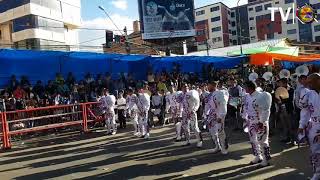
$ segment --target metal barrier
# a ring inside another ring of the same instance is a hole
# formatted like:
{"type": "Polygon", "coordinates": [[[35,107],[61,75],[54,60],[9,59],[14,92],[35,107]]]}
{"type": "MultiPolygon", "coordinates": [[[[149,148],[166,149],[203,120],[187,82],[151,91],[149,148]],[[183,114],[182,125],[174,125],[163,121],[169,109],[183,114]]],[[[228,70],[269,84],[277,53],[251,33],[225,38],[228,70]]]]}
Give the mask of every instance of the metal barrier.
{"type": "Polygon", "coordinates": [[[68,127],[78,127],[84,132],[89,132],[88,123],[94,124],[103,120],[103,118],[96,112],[94,112],[94,109],[98,109],[98,103],[96,102],[94,103],[86,103],[69,105],[55,106],[46,107],[30,109],[15,111],[4,112],[0,113],[1,126],[0,135],[2,143],[2,149],[11,149],[12,145],[11,142],[12,136],[20,135],[53,129],[63,128],[68,127]]]}

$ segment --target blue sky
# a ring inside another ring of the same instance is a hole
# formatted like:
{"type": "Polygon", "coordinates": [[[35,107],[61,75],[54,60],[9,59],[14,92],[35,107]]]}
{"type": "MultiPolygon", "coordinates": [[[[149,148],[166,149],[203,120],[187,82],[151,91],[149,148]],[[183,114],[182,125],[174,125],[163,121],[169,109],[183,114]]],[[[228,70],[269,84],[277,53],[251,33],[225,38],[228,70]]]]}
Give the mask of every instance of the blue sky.
{"type": "MultiPolygon", "coordinates": [[[[123,29],[126,25],[130,31],[132,28],[132,21],[139,19],[138,11],[137,0],[81,0],[82,6],[82,26],[88,28],[109,29],[113,30],[116,29],[111,22],[111,21],[106,19],[106,17],[101,10],[97,9],[99,5],[102,5],[110,15],[120,29],[123,29]]],[[[80,34],[80,43],[93,39],[96,39],[104,36],[104,31],[81,31],[80,34]]],[[[217,2],[224,2],[227,6],[232,7],[237,3],[237,0],[195,0],[195,6],[199,7],[217,2]]],[[[84,45],[101,45],[104,41],[103,37],[99,40],[90,42],[84,45]]],[[[241,0],[241,4],[247,3],[247,0],[241,0]]]]}

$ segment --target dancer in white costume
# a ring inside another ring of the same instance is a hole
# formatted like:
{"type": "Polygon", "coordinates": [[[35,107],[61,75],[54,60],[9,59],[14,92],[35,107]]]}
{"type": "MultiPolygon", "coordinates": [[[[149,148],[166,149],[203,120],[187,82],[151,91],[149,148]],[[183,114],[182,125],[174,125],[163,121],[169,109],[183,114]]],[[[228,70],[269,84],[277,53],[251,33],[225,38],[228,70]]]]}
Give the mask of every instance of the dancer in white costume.
{"type": "Polygon", "coordinates": [[[107,134],[112,134],[112,135],[116,134],[117,128],[115,116],[115,106],[116,100],[115,96],[109,94],[109,91],[106,89],[104,89],[101,97],[99,100],[101,108],[103,109],[105,124],[105,125],[107,128],[107,134]]]}
{"type": "Polygon", "coordinates": [[[314,173],[312,180],[320,180],[320,74],[316,73],[309,76],[308,79],[310,90],[304,98],[300,100],[299,105],[302,109],[301,108],[301,113],[298,134],[305,133],[307,135],[311,151],[311,162],[313,167],[314,173]]]}
{"type": "Polygon", "coordinates": [[[178,99],[179,95],[182,95],[182,92],[180,91],[177,92],[173,86],[172,85],[169,89],[170,93],[167,94],[166,99],[166,112],[169,112],[175,125],[176,133],[176,141],[181,141],[181,131],[182,125],[181,121],[182,117],[182,104],[178,102],[177,97],[178,99]]]}
{"type": "Polygon", "coordinates": [[[183,94],[178,98],[178,102],[182,103],[183,107],[182,120],[182,128],[185,134],[186,138],[186,142],[185,146],[186,146],[190,145],[190,130],[194,130],[197,140],[197,147],[202,147],[203,140],[202,137],[201,132],[198,126],[197,115],[197,111],[199,107],[200,103],[200,99],[198,91],[194,90],[189,90],[188,84],[184,84],[182,87],[183,94]]]}
{"type": "Polygon", "coordinates": [[[258,167],[264,167],[269,165],[269,161],[271,158],[270,154],[269,137],[269,121],[272,98],[270,94],[266,92],[257,91],[257,87],[255,83],[251,81],[245,82],[245,89],[247,93],[244,99],[244,105],[242,117],[245,119],[251,144],[252,145],[253,155],[255,156],[254,160],[249,163],[254,164],[260,163],[258,167]]]}
{"type": "Polygon", "coordinates": [[[205,111],[207,119],[207,125],[212,138],[216,146],[214,150],[213,149],[214,153],[221,151],[222,154],[227,154],[228,144],[226,140],[226,136],[224,128],[225,122],[225,118],[227,113],[227,109],[228,95],[227,95],[222,91],[217,89],[218,84],[219,83],[214,81],[209,84],[209,88],[210,94],[208,95],[208,99],[206,104],[205,111]]]}
{"type": "Polygon", "coordinates": [[[136,104],[137,98],[136,94],[134,94],[134,90],[131,88],[129,88],[128,91],[128,95],[126,101],[127,102],[126,107],[127,114],[128,114],[130,119],[132,120],[134,128],[134,135],[137,136],[141,136],[141,133],[138,121],[138,112],[139,112],[138,108],[136,104]]]}

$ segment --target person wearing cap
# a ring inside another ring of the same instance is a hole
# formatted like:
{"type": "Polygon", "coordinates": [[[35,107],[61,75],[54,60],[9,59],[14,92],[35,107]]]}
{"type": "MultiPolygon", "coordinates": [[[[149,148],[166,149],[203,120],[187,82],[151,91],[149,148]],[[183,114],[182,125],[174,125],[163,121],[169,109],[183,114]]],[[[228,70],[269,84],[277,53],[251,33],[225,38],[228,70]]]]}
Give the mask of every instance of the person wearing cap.
{"type": "Polygon", "coordinates": [[[227,154],[228,144],[226,138],[225,129],[224,131],[225,118],[227,114],[227,104],[229,97],[222,92],[222,91],[217,89],[218,83],[217,81],[212,81],[209,85],[209,89],[210,93],[207,98],[207,102],[205,108],[205,112],[207,123],[208,128],[213,141],[216,147],[213,150],[214,153],[216,153],[220,150],[222,154],[227,154]]]}
{"type": "Polygon", "coordinates": [[[313,167],[314,173],[312,180],[320,180],[320,132],[319,134],[320,126],[320,74],[316,73],[309,76],[308,79],[310,90],[304,98],[300,100],[301,113],[298,132],[299,135],[306,134],[309,142],[311,153],[311,162],[313,167]]]}
{"type": "Polygon", "coordinates": [[[269,165],[269,161],[271,158],[270,154],[269,137],[269,120],[271,108],[272,98],[269,92],[262,92],[258,91],[255,82],[249,81],[244,84],[247,93],[244,99],[244,105],[243,109],[242,116],[245,121],[245,126],[247,127],[245,131],[248,132],[250,141],[252,146],[253,154],[255,156],[254,160],[249,163],[251,164],[256,164],[260,163],[258,167],[264,167],[269,165]]]}

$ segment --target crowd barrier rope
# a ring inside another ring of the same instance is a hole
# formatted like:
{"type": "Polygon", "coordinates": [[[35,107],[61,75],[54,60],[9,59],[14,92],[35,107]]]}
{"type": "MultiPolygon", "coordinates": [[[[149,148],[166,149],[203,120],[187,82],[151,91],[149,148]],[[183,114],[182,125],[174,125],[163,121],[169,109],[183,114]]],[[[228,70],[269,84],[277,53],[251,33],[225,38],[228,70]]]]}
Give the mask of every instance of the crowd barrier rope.
{"type": "Polygon", "coordinates": [[[94,127],[95,123],[103,122],[103,118],[99,112],[99,103],[95,102],[90,103],[86,103],[67,105],[53,106],[45,107],[14,111],[0,112],[0,120],[1,129],[0,127],[1,146],[3,150],[7,150],[12,148],[12,139],[16,136],[21,136],[32,133],[43,131],[55,130],[63,128],[75,128],[75,130],[79,130],[85,133],[89,131],[89,128],[94,127]]]}

